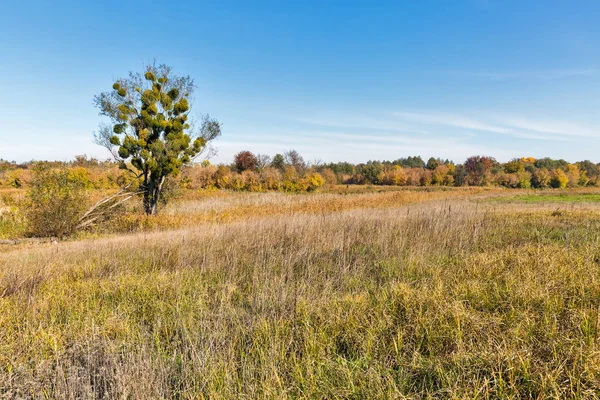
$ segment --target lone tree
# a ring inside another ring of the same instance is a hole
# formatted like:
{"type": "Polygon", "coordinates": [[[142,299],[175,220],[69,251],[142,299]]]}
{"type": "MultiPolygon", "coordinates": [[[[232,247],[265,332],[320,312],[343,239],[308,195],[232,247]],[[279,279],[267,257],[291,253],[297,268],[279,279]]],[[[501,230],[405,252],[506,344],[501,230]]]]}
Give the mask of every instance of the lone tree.
{"type": "Polygon", "coordinates": [[[184,165],[189,163],[206,148],[208,143],[221,134],[220,123],[207,115],[203,117],[198,128],[194,129],[189,119],[191,97],[195,86],[192,79],[188,76],[181,77],[172,74],[170,66],[162,65],[148,65],[144,74],[130,72],[129,77],[117,80],[110,91],[95,96],[94,103],[100,110],[100,115],[110,117],[112,124],[101,126],[100,132],[96,136],[96,141],[109,149],[122,168],[132,171],[140,181],[139,189],[143,196],[143,204],[146,214],[155,214],[165,180],[170,176],[177,176],[184,165]]]}

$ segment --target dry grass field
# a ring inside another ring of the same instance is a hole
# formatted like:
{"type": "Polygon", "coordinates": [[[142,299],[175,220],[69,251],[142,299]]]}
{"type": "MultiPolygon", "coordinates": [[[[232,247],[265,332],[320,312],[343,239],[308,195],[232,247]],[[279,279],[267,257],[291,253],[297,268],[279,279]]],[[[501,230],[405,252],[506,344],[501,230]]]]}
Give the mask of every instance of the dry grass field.
{"type": "Polygon", "coordinates": [[[0,252],[0,398],[112,399],[189,398],[231,399],[270,398],[334,398],[353,399],[420,398],[480,399],[495,398],[600,398],[600,192],[590,190],[536,191],[460,188],[445,190],[346,190],[342,187],[323,193],[302,194],[217,192],[183,196],[153,218],[129,212],[104,228],[60,242],[4,244],[0,252]]]}

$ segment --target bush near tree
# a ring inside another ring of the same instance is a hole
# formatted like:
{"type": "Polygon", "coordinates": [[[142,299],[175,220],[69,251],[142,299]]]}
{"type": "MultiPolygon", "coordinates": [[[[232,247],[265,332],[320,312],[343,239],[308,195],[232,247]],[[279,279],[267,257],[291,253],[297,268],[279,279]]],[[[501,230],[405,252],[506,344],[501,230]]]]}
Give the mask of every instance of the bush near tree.
{"type": "Polygon", "coordinates": [[[23,210],[27,223],[27,228],[30,235],[40,237],[56,237],[61,238],[71,235],[78,227],[80,220],[88,206],[88,197],[86,193],[86,180],[81,180],[81,175],[73,173],[66,169],[56,169],[43,164],[35,166],[33,177],[27,192],[26,199],[23,210]]]}

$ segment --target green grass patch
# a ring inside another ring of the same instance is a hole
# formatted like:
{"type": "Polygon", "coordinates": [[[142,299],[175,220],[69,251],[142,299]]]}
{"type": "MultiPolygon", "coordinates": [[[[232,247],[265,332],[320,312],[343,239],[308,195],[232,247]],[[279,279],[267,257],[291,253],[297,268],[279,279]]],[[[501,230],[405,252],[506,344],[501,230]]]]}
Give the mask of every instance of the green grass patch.
{"type": "Polygon", "coordinates": [[[497,197],[489,199],[488,201],[504,203],[528,203],[532,204],[547,203],[575,203],[579,202],[592,203],[600,203],[600,193],[536,193],[534,194],[522,194],[505,197],[497,197]]]}

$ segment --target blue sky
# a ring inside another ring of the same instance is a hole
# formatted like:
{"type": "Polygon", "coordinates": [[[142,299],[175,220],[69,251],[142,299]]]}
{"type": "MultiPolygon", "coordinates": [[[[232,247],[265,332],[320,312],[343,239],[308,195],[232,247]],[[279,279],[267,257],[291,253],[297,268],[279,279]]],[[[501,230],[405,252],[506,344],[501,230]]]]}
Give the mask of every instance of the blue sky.
{"type": "Polygon", "coordinates": [[[193,76],[197,85],[193,114],[207,113],[223,122],[223,135],[215,144],[218,154],[213,161],[228,162],[241,149],[271,155],[294,147],[310,160],[359,162],[374,159],[394,159],[411,155],[434,156],[461,161],[473,154],[491,155],[502,161],[521,156],[600,160],[600,1],[432,0],[382,2],[332,1],[253,1],[177,2],[175,6],[129,1],[56,1],[9,1],[3,4],[0,28],[0,115],[2,122],[0,158],[12,160],[48,159],[67,160],[80,153],[108,159],[108,154],[92,142],[92,134],[103,120],[91,103],[94,95],[110,88],[114,80],[156,59],[173,66],[176,73],[193,76]]]}

